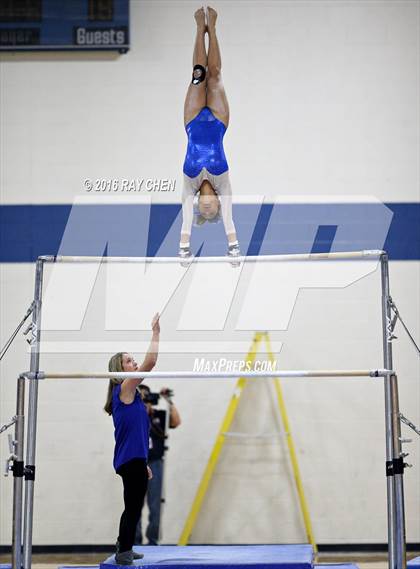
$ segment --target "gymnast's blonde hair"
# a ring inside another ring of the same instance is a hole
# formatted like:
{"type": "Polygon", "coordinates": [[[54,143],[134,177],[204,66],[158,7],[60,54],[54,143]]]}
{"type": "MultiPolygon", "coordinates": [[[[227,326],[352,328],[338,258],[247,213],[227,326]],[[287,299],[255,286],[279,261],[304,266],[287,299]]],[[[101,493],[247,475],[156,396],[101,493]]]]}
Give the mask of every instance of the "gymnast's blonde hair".
{"type": "MultiPolygon", "coordinates": [[[[106,400],[104,407],[104,411],[109,415],[112,415],[112,396],[114,387],[121,384],[123,380],[116,378],[110,378],[109,382],[106,400]]],[[[111,357],[108,364],[108,370],[111,372],[123,372],[123,355],[127,352],[118,352],[111,357]]]]}
{"type": "Polygon", "coordinates": [[[200,226],[207,222],[210,223],[217,223],[221,221],[221,207],[220,200],[219,198],[218,209],[218,210],[216,214],[213,218],[208,219],[203,216],[200,212],[199,209],[198,202],[194,204],[194,210],[193,225],[196,226],[200,226]]]}

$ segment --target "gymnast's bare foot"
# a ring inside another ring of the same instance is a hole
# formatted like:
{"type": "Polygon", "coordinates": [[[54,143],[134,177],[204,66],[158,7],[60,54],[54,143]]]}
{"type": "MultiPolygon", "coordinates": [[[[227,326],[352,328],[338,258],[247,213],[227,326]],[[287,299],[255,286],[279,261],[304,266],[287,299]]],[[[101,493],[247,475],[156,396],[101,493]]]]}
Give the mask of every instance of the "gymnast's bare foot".
{"type": "Polygon", "coordinates": [[[202,7],[197,10],[194,14],[194,18],[195,18],[197,24],[197,28],[205,32],[206,31],[206,27],[205,16],[204,8],[202,7]]]}
{"type": "Polygon", "coordinates": [[[208,21],[208,27],[210,30],[214,30],[216,25],[217,15],[217,11],[209,6],[207,7],[208,21]]]}

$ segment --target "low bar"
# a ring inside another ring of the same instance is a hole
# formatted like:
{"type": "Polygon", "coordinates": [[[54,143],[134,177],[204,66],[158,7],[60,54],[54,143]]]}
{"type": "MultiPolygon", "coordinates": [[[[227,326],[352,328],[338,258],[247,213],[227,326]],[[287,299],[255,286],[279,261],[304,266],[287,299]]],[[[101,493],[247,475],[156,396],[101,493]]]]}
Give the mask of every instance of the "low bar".
{"type": "Polygon", "coordinates": [[[244,256],[233,258],[225,256],[193,257],[182,259],[178,257],[111,257],[89,256],[63,256],[59,255],[55,256],[41,256],[37,259],[46,263],[160,263],[172,263],[186,265],[193,263],[225,263],[274,262],[301,261],[310,260],[329,260],[352,259],[380,258],[385,252],[381,250],[361,250],[363,251],[320,253],[297,254],[281,255],[244,256]]]}
{"type": "Polygon", "coordinates": [[[340,377],[386,377],[394,374],[394,371],[385,369],[377,369],[375,370],[287,370],[253,371],[200,372],[198,371],[177,371],[171,372],[165,371],[135,372],[101,372],[79,373],[44,372],[40,371],[35,373],[29,372],[24,372],[19,376],[29,379],[101,379],[133,379],[152,378],[167,379],[184,378],[188,379],[195,378],[199,379],[210,378],[260,378],[269,377],[290,378],[319,377],[323,378],[340,377]]]}

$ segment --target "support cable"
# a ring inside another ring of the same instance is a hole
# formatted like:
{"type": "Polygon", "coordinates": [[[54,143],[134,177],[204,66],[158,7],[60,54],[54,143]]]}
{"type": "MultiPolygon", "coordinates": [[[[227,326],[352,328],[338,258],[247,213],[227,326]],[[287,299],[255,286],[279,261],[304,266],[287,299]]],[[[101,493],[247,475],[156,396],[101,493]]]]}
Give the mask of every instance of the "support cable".
{"type": "Polygon", "coordinates": [[[389,297],[389,304],[390,308],[394,313],[394,317],[391,324],[391,331],[393,331],[395,327],[396,323],[398,319],[401,323],[405,331],[409,337],[420,357],[420,349],[402,318],[397,307],[391,297],[389,297]]]}
{"type": "Polygon", "coordinates": [[[14,425],[17,421],[17,416],[13,416],[10,421],[11,422],[7,423],[0,427],[0,434],[7,430],[10,427],[14,425]]]}
{"type": "MultiPolygon", "coordinates": [[[[20,330],[33,311],[35,306],[35,302],[32,302],[25,315],[13,333],[0,352],[0,361],[1,361],[12,343],[20,330]]],[[[29,331],[29,327],[24,333],[26,335],[29,331]]]]}
{"type": "Polygon", "coordinates": [[[399,415],[400,421],[402,422],[412,429],[416,434],[420,436],[420,429],[419,429],[408,419],[400,412],[399,415]]]}

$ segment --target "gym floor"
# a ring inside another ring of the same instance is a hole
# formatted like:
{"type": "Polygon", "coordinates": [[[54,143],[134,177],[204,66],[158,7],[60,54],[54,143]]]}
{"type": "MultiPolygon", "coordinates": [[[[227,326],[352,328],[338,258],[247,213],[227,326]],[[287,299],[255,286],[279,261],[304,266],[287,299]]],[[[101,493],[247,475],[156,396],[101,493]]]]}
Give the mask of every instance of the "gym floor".
{"type": "MultiPolygon", "coordinates": [[[[56,554],[34,554],[32,558],[32,569],[55,569],[59,566],[64,565],[75,565],[79,566],[83,565],[90,566],[98,564],[104,560],[108,555],[108,553],[94,553],[78,554],[74,553],[56,554]]],[[[366,554],[349,553],[341,554],[335,553],[331,554],[327,553],[323,553],[318,556],[317,563],[355,563],[361,569],[388,569],[387,555],[378,553],[366,554]]],[[[0,563],[10,563],[10,555],[0,554],[0,563]]],[[[420,555],[420,552],[410,552],[407,556],[407,561],[420,555]]]]}

